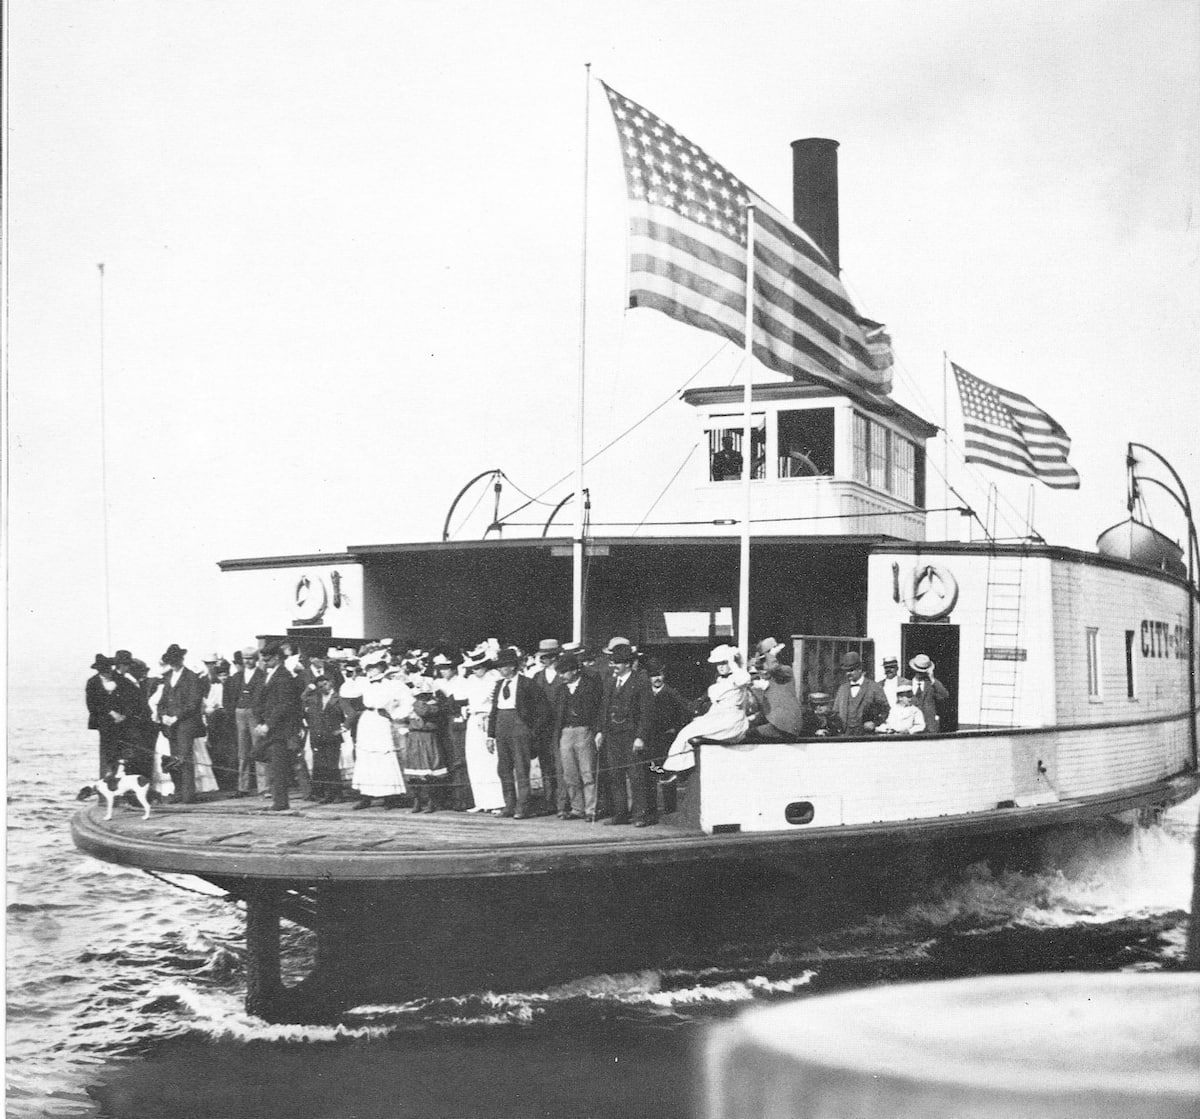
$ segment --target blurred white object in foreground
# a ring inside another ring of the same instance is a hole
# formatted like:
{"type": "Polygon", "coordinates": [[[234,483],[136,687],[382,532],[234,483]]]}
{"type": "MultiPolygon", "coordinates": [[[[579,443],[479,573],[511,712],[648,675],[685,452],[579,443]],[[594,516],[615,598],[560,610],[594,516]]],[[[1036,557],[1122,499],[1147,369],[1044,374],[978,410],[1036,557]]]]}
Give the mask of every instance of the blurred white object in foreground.
{"type": "Polygon", "coordinates": [[[883,987],[807,999],[753,1011],[712,1032],[707,1057],[709,1119],[965,1119],[1018,1116],[1042,1119],[1129,1119],[1134,1116],[1191,1119],[1200,1114],[1200,973],[1041,973],[883,987]]]}

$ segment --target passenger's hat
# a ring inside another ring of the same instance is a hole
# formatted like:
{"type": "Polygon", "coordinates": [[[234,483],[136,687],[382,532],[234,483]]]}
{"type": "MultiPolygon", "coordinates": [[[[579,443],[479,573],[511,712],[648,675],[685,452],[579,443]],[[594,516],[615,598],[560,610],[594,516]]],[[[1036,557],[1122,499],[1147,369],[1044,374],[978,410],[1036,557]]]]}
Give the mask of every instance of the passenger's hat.
{"type": "Polygon", "coordinates": [[[169,662],[173,660],[182,660],[188,651],[180,647],[178,644],[172,643],[166,650],[160,659],[165,662],[169,662]]]}
{"type": "Polygon", "coordinates": [[[565,653],[580,654],[585,650],[582,642],[576,641],[571,641],[563,644],[562,648],[565,653]]]}
{"type": "Polygon", "coordinates": [[[882,659],[882,666],[885,668],[890,666],[894,667],[898,667],[898,659],[894,656],[887,656],[882,659]]]}
{"type": "Polygon", "coordinates": [[[539,656],[548,654],[557,655],[562,652],[562,647],[559,641],[553,638],[540,640],[537,652],[539,656]]]}
{"type": "Polygon", "coordinates": [[[646,662],[645,667],[647,673],[650,677],[665,676],[665,665],[659,658],[651,658],[646,662]]]}
{"type": "Polygon", "coordinates": [[[93,663],[90,667],[94,670],[99,671],[107,671],[111,669],[114,662],[106,655],[102,653],[97,653],[93,663]]]}
{"type": "Polygon", "coordinates": [[[203,663],[208,664],[216,664],[222,659],[220,653],[214,652],[203,658],[203,663]]]}
{"type": "Polygon", "coordinates": [[[379,649],[367,653],[362,656],[360,660],[360,667],[365,670],[370,667],[386,667],[389,663],[389,658],[387,653],[383,650],[379,649]]]}
{"type": "Polygon", "coordinates": [[[243,659],[252,657],[257,658],[259,655],[260,651],[257,645],[248,645],[241,650],[241,652],[243,659]]]}
{"type": "Polygon", "coordinates": [[[520,662],[521,658],[517,650],[512,647],[502,647],[496,655],[493,662],[496,667],[516,667],[520,662]]]}
{"type": "Polygon", "coordinates": [[[909,667],[918,672],[932,672],[935,667],[934,662],[925,654],[919,654],[909,661],[909,667]]]}
{"type": "Polygon", "coordinates": [[[841,657],[840,664],[841,669],[846,670],[860,668],[862,667],[861,656],[856,652],[852,651],[846,653],[841,657]]]}
{"type": "Polygon", "coordinates": [[[581,666],[577,656],[570,653],[565,653],[558,659],[557,668],[560,673],[574,671],[579,671],[581,666]]]}
{"type": "Polygon", "coordinates": [[[732,646],[728,644],[722,644],[713,648],[708,657],[708,663],[713,664],[718,664],[732,662],[737,656],[737,650],[732,646]]]}
{"type": "Polygon", "coordinates": [[[454,667],[454,661],[444,653],[438,652],[431,659],[431,664],[434,668],[445,667],[454,667]]]}
{"type": "Polygon", "coordinates": [[[606,650],[612,663],[617,664],[628,664],[632,662],[634,658],[634,653],[632,647],[628,642],[614,645],[610,642],[611,647],[606,650]]]}
{"type": "Polygon", "coordinates": [[[469,670],[477,668],[489,663],[488,653],[480,648],[469,653],[465,654],[461,663],[462,667],[469,670]]]}
{"type": "Polygon", "coordinates": [[[820,692],[811,692],[808,697],[811,704],[815,707],[829,704],[831,698],[828,693],[820,692]]]}
{"type": "Polygon", "coordinates": [[[907,681],[903,681],[898,684],[896,689],[897,695],[913,695],[913,686],[907,681]]]}
{"type": "Polygon", "coordinates": [[[122,665],[127,665],[132,664],[134,658],[129,650],[122,649],[118,649],[113,655],[111,659],[113,664],[122,665]]]}
{"type": "Polygon", "coordinates": [[[610,639],[603,651],[607,654],[612,654],[615,648],[619,646],[631,646],[631,642],[627,638],[618,636],[610,639]]]}
{"type": "Polygon", "coordinates": [[[281,643],[277,641],[266,641],[262,646],[260,652],[263,657],[272,656],[281,656],[283,651],[281,643]]]}
{"type": "Polygon", "coordinates": [[[774,637],[766,637],[759,642],[756,647],[756,652],[760,655],[765,656],[776,651],[782,647],[782,643],[778,642],[774,637]]]}

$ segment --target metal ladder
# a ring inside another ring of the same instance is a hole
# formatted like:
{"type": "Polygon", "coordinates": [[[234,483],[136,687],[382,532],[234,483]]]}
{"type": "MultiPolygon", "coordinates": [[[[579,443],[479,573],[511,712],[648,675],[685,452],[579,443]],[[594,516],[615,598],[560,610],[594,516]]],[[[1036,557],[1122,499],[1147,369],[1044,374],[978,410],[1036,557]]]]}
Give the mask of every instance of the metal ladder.
{"type": "Polygon", "coordinates": [[[1020,667],[1019,646],[1023,584],[1023,555],[998,554],[995,550],[989,554],[984,625],[984,657],[982,665],[979,719],[981,725],[1007,727],[1014,726],[1017,685],[1020,667]]]}

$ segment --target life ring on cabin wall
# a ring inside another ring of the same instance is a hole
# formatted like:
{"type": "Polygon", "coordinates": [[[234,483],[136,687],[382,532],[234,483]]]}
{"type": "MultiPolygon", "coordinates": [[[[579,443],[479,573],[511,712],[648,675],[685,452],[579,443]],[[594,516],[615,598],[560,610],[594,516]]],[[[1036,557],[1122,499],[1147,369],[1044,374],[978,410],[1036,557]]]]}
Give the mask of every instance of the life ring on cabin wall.
{"type": "Polygon", "coordinates": [[[956,579],[948,568],[938,564],[927,563],[915,565],[904,579],[900,578],[899,564],[893,564],[894,586],[894,598],[905,605],[912,615],[926,621],[934,621],[948,616],[954,610],[959,594],[959,587],[956,579]]]}
{"type": "Polygon", "coordinates": [[[295,613],[294,624],[315,624],[320,622],[328,606],[328,592],[321,576],[304,573],[299,578],[294,589],[294,603],[295,613]]]}

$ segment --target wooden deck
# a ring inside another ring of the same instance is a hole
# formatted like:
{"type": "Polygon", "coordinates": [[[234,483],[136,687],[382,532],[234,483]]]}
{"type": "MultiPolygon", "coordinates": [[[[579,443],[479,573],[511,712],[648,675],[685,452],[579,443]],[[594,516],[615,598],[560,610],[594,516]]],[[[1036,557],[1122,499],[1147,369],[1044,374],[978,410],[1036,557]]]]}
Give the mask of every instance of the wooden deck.
{"type": "Polygon", "coordinates": [[[710,835],[666,824],[641,829],[538,817],[521,820],[447,811],[417,815],[405,809],[355,811],[348,806],[296,802],[288,812],[271,812],[259,798],[225,799],[185,806],[156,806],[146,821],[139,811],[120,805],[109,822],[98,804],[82,809],[71,822],[74,841],[83,851],[105,861],[153,870],[224,878],[237,877],[294,882],[371,881],[541,874],[716,860],[790,859],[840,850],[1025,830],[1072,823],[1156,804],[1172,804],[1196,792],[1197,777],[1190,775],[1116,793],[1030,808],[1014,808],[894,823],[789,830],[785,832],[710,835]]]}

